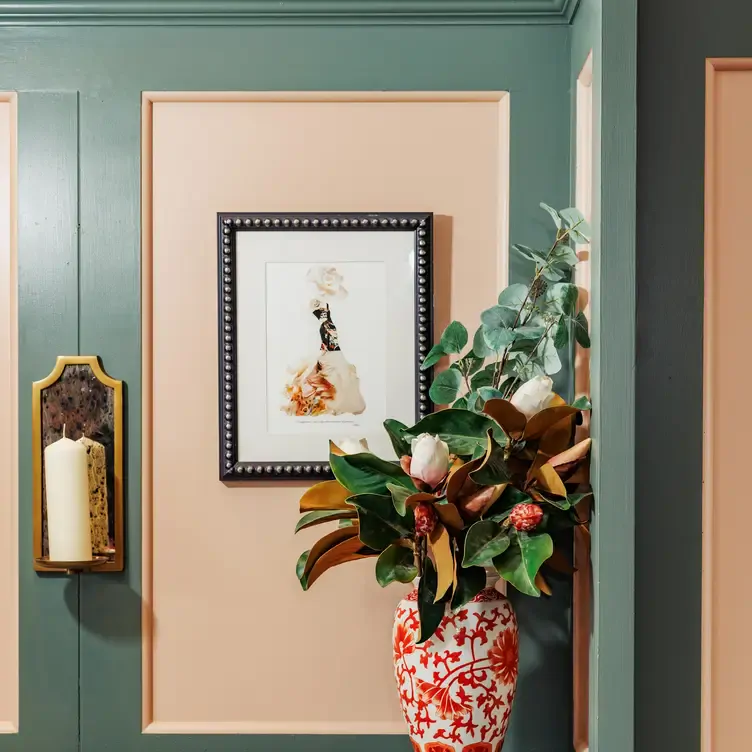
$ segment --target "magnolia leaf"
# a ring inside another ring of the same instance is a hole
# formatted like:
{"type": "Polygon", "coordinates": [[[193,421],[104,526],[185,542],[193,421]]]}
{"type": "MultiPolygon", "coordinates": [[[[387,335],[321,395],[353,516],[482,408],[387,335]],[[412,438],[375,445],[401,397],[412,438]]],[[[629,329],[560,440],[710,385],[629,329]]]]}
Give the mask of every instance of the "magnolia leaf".
{"type": "Polygon", "coordinates": [[[342,528],[330,532],[317,541],[311,549],[307,558],[304,568],[304,575],[308,576],[315,563],[329,550],[344,541],[352,539],[357,539],[357,530],[354,529],[342,528]]]}
{"type": "Polygon", "coordinates": [[[486,571],[481,567],[468,567],[470,568],[459,567],[457,570],[457,579],[451,603],[451,608],[454,612],[460,609],[475,598],[485,587],[486,583],[486,571]]]}
{"type": "Polygon", "coordinates": [[[456,533],[461,532],[464,528],[464,521],[461,516],[458,509],[454,504],[447,502],[442,502],[434,504],[434,510],[441,521],[447,528],[456,533]]]}
{"type": "Polygon", "coordinates": [[[484,359],[493,353],[487,345],[483,336],[483,329],[481,325],[476,331],[473,340],[473,349],[472,351],[475,356],[479,358],[484,359]]]}
{"type": "Polygon", "coordinates": [[[494,559],[493,563],[500,576],[522,593],[535,597],[540,597],[540,591],[535,582],[535,578],[541,566],[553,553],[553,542],[549,534],[529,534],[520,530],[515,536],[509,548],[499,556],[494,559]]]}
{"type": "Polygon", "coordinates": [[[432,384],[429,391],[429,395],[432,401],[436,404],[442,405],[452,403],[457,397],[462,381],[462,377],[458,370],[450,368],[438,374],[432,384]]]}
{"type": "Polygon", "coordinates": [[[570,494],[567,496],[567,500],[571,508],[578,505],[582,500],[592,496],[592,491],[584,493],[570,494]]]}
{"type": "Polygon", "coordinates": [[[499,522],[507,518],[512,508],[518,504],[523,503],[528,503],[532,500],[528,494],[511,485],[507,485],[504,489],[497,502],[488,509],[483,518],[499,522]]]}
{"type": "Polygon", "coordinates": [[[571,406],[579,410],[584,411],[588,411],[592,409],[592,404],[588,397],[583,395],[574,400],[571,406]]]}
{"type": "Polygon", "coordinates": [[[584,312],[580,311],[575,317],[571,319],[574,327],[574,338],[581,347],[586,349],[590,348],[591,343],[587,318],[584,312]]]}
{"type": "Polygon", "coordinates": [[[481,520],[472,525],[468,531],[465,541],[463,562],[462,567],[484,566],[507,549],[510,544],[510,539],[505,529],[495,521],[489,520],[481,520]]]}
{"type": "Polygon", "coordinates": [[[505,482],[494,486],[479,487],[463,498],[459,503],[464,516],[473,519],[480,517],[495,504],[502,494],[507,485],[505,482]]]}
{"type": "Polygon", "coordinates": [[[312,511],[325,510],[347,510],[352,508],[346,503],[346,499],[352,494],[336,480],[319,483],[306,490],[299,502],[299,508],[301,513],[312,511]]]}
{"type": "Polygon", "coordinates": [[[403,434],[407,427],[406,425],[397,420],[388,418],[383,423],[385,429],[389,437],[397,457],[401,457],[410,454],[410,443],[404,439],[403,434]]]}
{"type": "Polygon", "coordinates": [[[576,570],[567,556],[562,552],[560,548],[554,548],[551,557],[545,562],[546,566],[552,570],[563,574],[570,575],[574,574],[576,570]]]}
{"type": "Polygon", "coordinates": [[[301,517],[295,528],[295,534],[299,531],[316,525],[347,518],[354,518],[358,515],[353,508],[349,510],[319,510],[310,512],[301,517]]]}
{"type": "Polygon", "coordinates": [[[577,409],[568,405],[560,405],[552,407],[548,407],[534,415],[530,419],[527,423],[524,433],[524,440],[531,440],[539,438],[553,425],[563,419],[576,413],[577,409]]]}
{"type": "Polygon", "coordinates": [[[340,520],[338,524],[339,528],[354,526],[359,524],[357,518],[354,519],[346,518],[340,520]]]}
{"type": "Polygon", "coordinates": [[[402,485],[414,491],[414,483],[398,464],[389,462],[369,453],[358,454],[338,456],[330,453],[330,466],[337,480],[353,494],[374,494],[385,495],[389,494],[386,484],[390,482],[396,485],[402,485]]]}
{"type": "Polygon", "coordinates": [[[418,492],[410,495],[406,500],[406,507],[414,507],[422,503],[433,504],[443,498],[427,492],[418,492]]]}
{"type": "Polygon", "coordinates": [[[555,224],[558,229],[562,229],[562,220],[558,212],[550,206],[542,202],[541,201],[540,207],[549,213],[555,224]]]}
{"type": "Polygon", "coordinates": [[[447,443],[450,453],[461,456],[471,455],[477,446],[486,447],[488,430],[503,435],[501,428],[491,419],[483,415],[465,410],[458,410],[450,408],[429,414],[414,426],[406,431],[406,437],[414,438],[424,433],[434,434],[447,443]]]}
{"type": "MultiPolygon", "coordinates": [[[[348,562],[371,557],[376,555],[374,552],[363,549],[361,542],[355,537],[343,541],[333,547],[317,559],[315,563],[306,576],[307,578],[307,587],[310,588],[317,579],[325,572],[335,566],[348,562]]],[[[308,562],[310,564],[310,556],[308,562]]]]}
{"type": "Polygon", "coordinates": [[[461,352],[468,342],[468,334],[467,330],[463,324],[457,321],[452,321],[447,327],[443,333],[439,344],[445,354],[453,354],[461,352]]]}
{"type": "Polygon", "coordinates": [[[437,523],[429,535],[428,542],[437,570],[437,587],[434,602],[440,601],[452,586],[454,577],[454,559],[450,536],[443,524],[437,523]]]}
{"type": "Polygon", "coordinates": [[[386,486],[392,497],[392,499],[395,510],[399,515],[404,517],[406,513],[406,501],[411,495],[411,491],[403,486],[387,483],[386,486]]]}
{"type": "Polygon", "coordinates": [[[440,343],[433,346],[424,359],[420,366],[421,370],[426,370],[434,365],[448,354],[443,349],[440,343]]]}
{"type": "Polygon", "coordinates": [[[418,644],[422,644],[432,636],[441,623],[446,611],[446,602],[436,602],[437,582],[437,574],[434,566],[430,558],[426,556],[424,559],[422,575],[418,587],[418,608],[420,619],[420,631],[418,644]]]}
{"type": "Polygon", "coordinates": [[[411,548],[402,545],[392,544],[381,553],[376,563],[375,572],[378,583],[382,588],[395,581],[406,584],[412,582],[418,574],[418,570],[415,564],[414,554],[411,548]]]}
{"type": "Polygon", "coordinates": [[[555,333],[553,339],[554,346],[558,349],[562,349],[567,346],[569,339],[569,321],[565,316],[561,316],[555,330],[555,333]]]}
{"type": "Polygon", "coordinates": [[[571,504],[567,498],[551,498],[546,496],[536,489],[532,489],[531,492],[533,499],[538,503],[548,504],[565,512],[571,508],[571,504]]]}
{"type": "Polygon", "coordinates": [[[501,306],[508,307],[516,310],[520,309],[527,299],[529,290],[527,286],[523,284],[512,284],[506,288],[499,294],[498,303],[501,306]]]}
{"type": "Polygon", "coordinates": [[[487,446],[485,456],[482,463],[479,468],[471,473],[470,477],[474,482],[480,486],[492,486],[508,482],[511,478],[506,464],[504,447],[494,440],[492,431],[489,430],[487,436],[487,446]]]}
{"type": "Polygon", "coordinates": [[[546,464],[537,469],[534,475],[537,481],[543,490],[555,496],[566,498],[567,494],[566,489],[563,482],[555,470],[551,465],[546,464]]]}
{"type": "Polygon", "coordinates": [[[350,503],[357,509],[360,528],[358,535],[363,544],[377,551],[382,551],[400,538],[410,536],[414,530],[414,520],[410,517],[402,517],[396,511],[391,497],[373,494],[359,494],[350,498],[350,503]]]}
{"type": "MultiPolygon", "coordinates": [[[[457,504],[468,480],[468,475],[482,464],[482,458],[470,460],[458,468],[449,476],[446,488],[446,493],[449,503],[457,504]]],[[[475,485],[470,481],[472,488],[475,489],[475,485]]]]}
{"type": "Polygon", "coordinates": [[[306,591],[308,588],[307,580],[305,576],[305,569],[307,560],[310,554],[310,549],[301,554],[296,563],[296,575],[300,583],[303,590],[306,591]]]}
{"type": "Polygon", "coordinates": [[[535,585],[540,591],[546,595],[551,596],[552,594],[552,590],[543,576],[539,570],[535,577],[535,585]]]}
{"type": "Polygon", "coordinates": [[[502,428],[507,435],[512,439],[521,439],[527,423],[527,417],[507,400],[501,399],[493,399],[487,401],[484,407],[483,412],[495,420],[502,428]]]}
{"type": "Polygon", "coordinates": [[[557,467],[580,461],[586,457],[590,450],[592,443],[592,439],[588,438],[575,445],[555,455],[548,460],[548,464],[556,468],[557,467]]]}

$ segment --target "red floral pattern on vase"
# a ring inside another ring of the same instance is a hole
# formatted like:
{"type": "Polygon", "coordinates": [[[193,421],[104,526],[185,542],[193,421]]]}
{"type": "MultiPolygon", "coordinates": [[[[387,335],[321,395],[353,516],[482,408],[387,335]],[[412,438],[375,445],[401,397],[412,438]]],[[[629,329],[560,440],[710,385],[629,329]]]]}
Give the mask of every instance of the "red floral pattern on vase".
{"type": "Polygon", "coordinates": [[[415,752],[501,752],[508,727],[516,686],[518,667],[518,633],[516,619],[509,600],[493,588],[487,588],[457,613],[447,612],[435,634],[422,645],[418,645],[419,623],[416,590],[402,600],[396,611],[393,641],[395,672],[401,705],[415,752]]]}

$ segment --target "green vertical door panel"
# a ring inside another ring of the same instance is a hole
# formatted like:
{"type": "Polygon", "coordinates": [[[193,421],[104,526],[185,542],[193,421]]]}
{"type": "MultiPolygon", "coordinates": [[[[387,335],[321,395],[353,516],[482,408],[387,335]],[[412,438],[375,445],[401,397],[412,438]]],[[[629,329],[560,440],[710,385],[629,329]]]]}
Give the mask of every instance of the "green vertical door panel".
{"type": "Polygon", "coordinates": [[[78,269],[77,93],[21,93],[18,102],[18,218],[19,420],[19,461],[20,722],[18,735],[0,735],[0,752],[34,752],[45,750],[72,752],[78,751],[78,672],[79,638],[77,616],[79,601],[78,578],[59,575],[37,575],[32,568],[31,382],[45,377],[52,369],[58,354],[76,354],[78,349],[78,269]]]}

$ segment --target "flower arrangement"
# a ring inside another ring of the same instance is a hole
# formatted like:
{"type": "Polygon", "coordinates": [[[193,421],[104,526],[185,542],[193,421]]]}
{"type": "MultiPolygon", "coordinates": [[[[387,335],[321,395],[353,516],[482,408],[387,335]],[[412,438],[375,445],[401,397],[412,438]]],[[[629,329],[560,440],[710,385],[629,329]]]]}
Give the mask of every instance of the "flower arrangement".
{"type": "Polygon", "coordinates": [[[342,563],[373,557],[378,584],[409,583],[418,577],[419,644],[427,641],[437,630],[448,607],[457,612],[486,587],[486,568],[492,568],[518,591],[534,597],[551,593],[541,567],[562,568],[567,560],[556,547],[567,539],[562,532],[587,522],[576,508],[589,493],[587,461],[591,439],[575,442],[575,427],[591,403],[582,397],[569,404],[554,392],[551,376],[562,369],[559,353],[574,342],[589,348],[588,319],[579,307],[578,288],[568,280],[577,261],[576,244],[588,242],[588,227],[577,209],[555,210],[543,204],[555,224],[555,235],[549,250],[541,251],[518,245],[513,248],[536,265],[530,284],[512,284],[500,293],[497,304],[484,311],[469,348],[469,335],[465,325],[453,320],[421,364],[427,370],[447,356],[454,361],[435,377],[429,394],[435,403],[451,407],[431,414],[412,427],[390,419],[384,425],[399,460],[397,464],[372,455],[364,442],[330,443],[330,465],[336,479],[314,485],[301,497],[297,531],[327,522],[339,523],[298,559],[297,574],[302,587],[308,590],[325,571],[342,563]]]}

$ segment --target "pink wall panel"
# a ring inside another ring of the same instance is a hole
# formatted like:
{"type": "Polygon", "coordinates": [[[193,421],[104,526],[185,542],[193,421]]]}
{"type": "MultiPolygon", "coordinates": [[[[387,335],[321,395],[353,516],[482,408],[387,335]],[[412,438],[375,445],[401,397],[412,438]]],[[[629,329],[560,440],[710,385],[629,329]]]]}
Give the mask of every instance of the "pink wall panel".
{"type": "Polygon", "coordinates": [[[302,484],[256,483],[227,487],[217,480],[215,224],[218,211],[433,211],[436,215],[436,264],[437,328],[453,317],[473,322],[482,308],[492,305],[506,277],[508,97],[498,93],[426,94],[283,94],[145,95],[144,379],[146,392],[144,422],[144,588],[146,607],[144,694],[144,723],[148,732],[404,733],[393,684],[390,637],[393,612],[401,589],[380,589],[374,580],[372,560],[331,570],[309,593],[301,592],[294,573],[295,560],[318,533],[292,535],[302,484]]]}
{"type": "Polygon", "coordinates": [[[18,430],[16,377],[17,365],[15,222],[15,95],[0,94],[0,733],[16,732],[18,724],[18,634],[17,471],[16,435],[18,430]]]}

